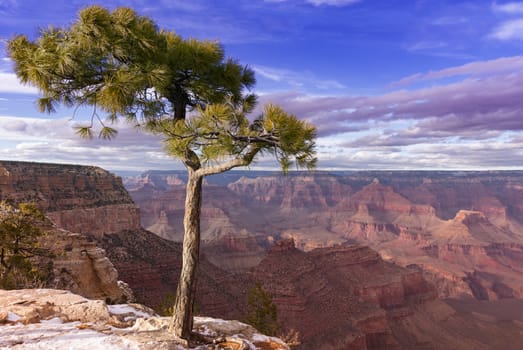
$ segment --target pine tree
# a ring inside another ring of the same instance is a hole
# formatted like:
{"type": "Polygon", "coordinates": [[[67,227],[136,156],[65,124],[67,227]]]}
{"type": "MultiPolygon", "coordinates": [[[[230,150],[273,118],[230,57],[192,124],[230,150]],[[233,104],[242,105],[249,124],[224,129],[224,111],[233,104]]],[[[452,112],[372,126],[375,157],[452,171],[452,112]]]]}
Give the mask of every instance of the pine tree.
{"type": "Polygon", "coordinates": [[[27,203],[22,203],[15,207],[4,201],[0,203],[0,286],[5,289],[14,289],[28,287],[25,283],[29,281],[36,280],[41,277],[37,270],[34,269],[30,259],[36,256],[48,256],[48,251],[40,247],[39,238],[45,234],[41,227],[49,222],[48,221],[42,211],[38,209],[35,205],[27,203]]]}
{"type": "Polygon", "coordinates": [[[251,122],[246,115],[254,110],[256,95],[247,92],[255,83],[253,70],[225,56],[223,48],[216,42],[182,38],[173,32],[159,29],[151,19],[137,15],[132,9],[122,7],[111,11],[99,6],[90,6],[80,11],[78,19],[68,28],[50,28],[43,30],[34,42],[23,35],[17,36],[8,42],[8,51],[15,64],[15,71],[22,82],[36,86],[43,93],[38,104],[42,111],[53,112],[59,103],[68,107],[92,106],[91,123],[78,127],[77,132],[84,137],[92,137],[96,119],[101,125],[99,136],[103,138],[113,138],[117,132],[109,123],[122,118],[148,131],[163,135],[167,153],[183,162],[188,172],[185,207],[182,270],[177,290],[171,329],[179,337],[187,340],[191,338],[195,289],[199,256],[202,183],[205,176],[252,164],[258,156],[271,155],[277,159],[285,172],[293,165],[310,169],[315,168],[315,127],[274,105],[266,105],[263,113],[251,122]]]}
{"type": "Polygon", "coordinates": [[[257,282],[253,288],[249,292],[247,298],[247,313],[246,322],[256,328],[260,332],[267,335],[275,336],[280,330],[280,326],[278,322],[276,305],[274,304],[270,295],[262,286],[260,282],[257,282]]]}

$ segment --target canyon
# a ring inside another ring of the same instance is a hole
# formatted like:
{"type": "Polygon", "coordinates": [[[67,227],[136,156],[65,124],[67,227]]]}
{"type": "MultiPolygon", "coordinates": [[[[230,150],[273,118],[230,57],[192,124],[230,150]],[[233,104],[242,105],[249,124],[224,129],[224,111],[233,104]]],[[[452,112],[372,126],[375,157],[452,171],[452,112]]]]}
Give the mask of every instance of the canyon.
{"type": "MultiPolygon", "coordinates": [[[[300,333],[301,349],[485,349],[498,348],[515,349],[523,339],[522,315],[512,310],[521,310],[521,274],[520,215],[521,173],[479,174],[485,181],[464,174],[430,173],[292,174],[288,176],[254,172],[231,172],[207,178],[204,188],[204,206],[202,212],[203,248],[198,278],[196,306],[199,314],[228,319],[245,319],[247,292],[258,282],[270,293],[276,306],[283,333],[294,330],[300,333]]],[[[0,161],[0,199],[35,202],[45,209],[58,230],[67,230],[96,246],[113,265],[119,276],[112,276],[127,283],[138,301],[156,308],[175,290],[181,264],[181,221],[185,180],[183,172],[151,172],[123,179],[97,167],[0,161]]]]}
{"type": "MultiPolygon", "coordinates": [[[[523,287],[523,172],[399,172],[381,172],[295,173],[288,176],[261,172],[233,172],[222,177],[209,178],[205,187],[202,215],[202,235],[208,259],[226,269],[235,272],[255,267],[266,254],[267,249],[277,240],[292,238],[299,249],[306,251],[342,244],[365,244],[377,251],[383,259],[404,267],[417,268],[436,286],[440,297],[470,297],[480,300],[494,300],[508,298],[522,298],[523,287]]],[[[183,172],[150,172],[124,180],[129,192],[141,210],[143,226],[167,239],[180,241],[183,230],[182,226],[184,183],[183,172]]]]}

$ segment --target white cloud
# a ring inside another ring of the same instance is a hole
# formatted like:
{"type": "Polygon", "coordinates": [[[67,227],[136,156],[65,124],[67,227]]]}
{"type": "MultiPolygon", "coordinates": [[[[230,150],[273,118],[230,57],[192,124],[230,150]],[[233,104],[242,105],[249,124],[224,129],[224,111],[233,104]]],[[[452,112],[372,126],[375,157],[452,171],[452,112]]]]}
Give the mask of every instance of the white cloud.
{"type": "Polygon", "coordinates": [[[293,88],[305,88],[317,90],[337,90],[344,89],[347,87],[338,81],[326,79],[321,79],[310,72],[299,72],[286,69],[282,69],[256,65],[251,67],[258,76],[262,77],[281,84],[287,84],[293,88]]]}
{"type": "Polygon", "coordinates": [[[505,41],[508,40],[523,40],[523,19],[516,19],[514,20],[509,20],[502,23],[497,27],[493,31],[489,36],[491,38],[505,41]]]}
{"type": "Polygon", "coordinates": [[[35,94],[39,91],[34,87],[26,85],[22,85],[14,73],[10,73],[0,72],[0,93],[14,93],[31,94],[35,94]]]}
{"type": "Polygon", "coordinates": [[[493,10],[497,12],[501,12],[511,14],[519,14],[523,13],[523,2],[513,2],[502,4],[497,4],[495,1],[492,6],[493,10]]]}
{"type": "Polygon", "coordinates": [[[334,6],[342,6],[351,5],[360,2],[360,0],[306,0],[306,2],[311,4],[315,6],[327,5],[334,6]]]}
{"type": "Polygon", "coordinates": [[[512,56],[510,57],[501,57],[496,59],[484,61],[477,61],[458,66],[443,69],[426,73],[417,73],[390,84],[391,87],[395,87],[404,86],[422,81],[428,81],[452,77],[461,76],[482,77],[506,73],[523,71],[523,56],[512,56]]]}
{"type": "Polygon", "coordinates": [[[73,128],[74,122],[66,118],[58,119],[46,119],[0,116],[0,132],[1,138],[0,159],[95,165],[111,170],[126,170],[173,169],[180,166],[179,162],[165,154],[160,138],[140,131],[127,124],[117,125],[119,132],[116,138],[110,141],[95,138],[91,140],[85,140],[76,135],[73,128]]]}

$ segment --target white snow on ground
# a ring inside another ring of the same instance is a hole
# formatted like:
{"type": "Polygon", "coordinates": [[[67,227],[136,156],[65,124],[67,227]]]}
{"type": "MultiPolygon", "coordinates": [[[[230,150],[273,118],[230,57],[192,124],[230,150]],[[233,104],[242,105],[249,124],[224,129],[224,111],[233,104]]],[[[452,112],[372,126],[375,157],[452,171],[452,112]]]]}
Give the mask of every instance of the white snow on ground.
{"type": "MultiPolygon", "coordinates": [[[[174,343],[173,337],[169,334],[162,334],[170,318],[161,318],[147,312],[147,308],[132,305],[122,304],[120,305],[107,305],[109,313],[114,316],[111,320],[91,323],[86,321],[63,322],[68,319],[67,314],[59,311],[51,318],[35,323],[25,324],[32,313],[24,309],[25,314],[12,310],[7,309],[3,314],[0,326],[0,350],[141,350],[145,349],[152,350],[168,349],[173,350],[189,350],[185,347],[174,343]],[[126,320],[136,320],[136,322],[121,323],[122,318],[126,320]],[[126,325],[130,325],[126,328],[119,328],[126,325]]],[[[257,349],[252,343],[270,338],[255,333],[252,327],[235,320],[228,321],[205,317],[195,317],[195,325],[199,333],[214,337],[226,335],[236,340],[227,340],[242,342],[251,349],[257,349]]],[[[209,345],[200,345],[189,349],[194,350],[209,350],[209,345]]],[[[39,305],[46,305],[36,302],[34,310],[38,310],[39,305]]],[[[4,305],[18,305],[12,301],[7,304],[4,299],[4,305]]],[[[81,306],[85,303],[80,298],[81,306]]],[[[78,301],[70,299],[71,303],[78,301]]],[[[71,297],[67,294],[63,297],[71,297]]]]}
{"type": "Polygon", "coordinates": [[[55,317],[47,320],[42,320],[39,322],[46,324],[62,324],[63,322],[59,317],[55,317]]]}
{"type": "MultiPolygon", "coordinates": [[[[10,325],[5,325],[0,328],[0,349],[33,350],[139,350],[141,346],[139,342],[124,338],[116,334],[105,334],[99,331],[92,329],[94,325],[77,322],[72,322],[64,323],[58,316],[47,320],[42,320],[38,323],[25,325],[17,323],[22,317],[12,312],[8,312],[7,321],[15,323],[10,325]]],[[[128,305],[122,304],[120,305],[108,305],[109,312],[114,315],[130,314],[135,316],[126,317],[126,319],[134,319],[138,317],[148,318],[152,315],[128,305]]],[[[131,329],[118,329],[123,332],[131,329]]],[[[106,327],[109,329],[113,327],[106,327]]]]}
{"type": "Polygon", "coordinates": [[[7,317],[7,321],[12,322],[16,322],[22,317],[12,312],[8,312],[7,317]]]}
{"type": "Polygon", "coordinates": [[[128,313],[136,315],[137,317],[141,317],[146,318],[151,317],[151,314],[148,313],[143,311],[138,310],[130,305],[126,304],[117,304],[115,305],[107,305],[109,312],[114,315],[128,314],[128,313]]]}
{"type": "Polygon", "coordinates": [[[61,323],[52,322],[38,323],[27,325],[16,324],[2,327],[0,335],[0,349],[31,350],[120,350],[140,350],[140,344],[118,336],[105,334],[89,329],[79,329],[80,322],[61,323]]]}

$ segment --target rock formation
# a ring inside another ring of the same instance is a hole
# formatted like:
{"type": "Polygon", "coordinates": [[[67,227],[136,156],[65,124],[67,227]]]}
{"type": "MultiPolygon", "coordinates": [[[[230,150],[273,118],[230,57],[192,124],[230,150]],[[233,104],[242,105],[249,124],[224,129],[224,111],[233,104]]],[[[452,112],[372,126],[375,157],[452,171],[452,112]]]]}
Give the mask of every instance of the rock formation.
{"type": "Polygon", "coordinates": [[[42,246],[48,248],[53,255],[52,261],[53,267],[52,279],[47,284],[56,288],[65,289],[89,298],[106,300],[108,302],[115,303],[133,301],[133,293],[125,289],[125,284],[118,280],[118,272],[112,263],[107,257],[105,251],[94,242],[84,235],[72,233],[59,229],[50,229],[42,242],[42,246]]]}
{"type": "MultiPolygon", "coordinates": [[[[281,322],[287,328],[294,328],[299,332],[302,342],[300,349],[487,349],[508,347],[514,349],[518,347],[512,340],[498,338],[498,334],[510,335],[517,329],[522,329],[520,321],[523,316],[514,314],[509,316],[502,312],[492,316],[492,311],[474,307],[458,307],[439,300],[435,288],[423,278],[421,271],[415,268],[408,269],[382,260],[376,252],[365,246],[337,246],[304,252],[295,248],[291,239],[275,244],[268,255],[253,271],[253,277],[263,283],[264,288],[270,292],[277,307],[281,322]],[[498,321],[504,317],[507,322],[507,329],[498,321]]],[[[515,305],[523,306],[523,300],[513,300],[515,305]]],[[[517,330],[515,337],[522,338],[517,330]]]]}
{"type": "MultiPolygon", "coordinates": [[[[205,242],[199,271],[196,306],[203,315],[242,320],[245,316],[247,292],[259,280],[272,295],[281,319],[283,330],[298,329],[302,342],[301,349],[418,349],[455,348],[466,349],[513,348],[521,339],[521,317],[508,311],[521,306],[521,232],[518,174],[493,174],[474,181],[455,174],[460,193],[475,189],[478,199],[463,200],[440,188],[455,177],[444,174],[410,174],[352,174],[292,176],[280,181],[270,176],[266,185],[253,185],[253,179],[233,172],[224,178],[210,178],[204,189],[203,225],[205,242]],[[464,305],[438,299],[437,296],[469,296],[490,301],[482,304],[471,298],[464,305]],[[443,199],[451,201],[455,212],[444,208],[443,199]],[[295,238],[274,244],[284,237],[295,238]],[[255,196],[254,189],[265,192],[255,196]],[[289,198],[278,195],[283,190],[289,198]],[[417,197],[412,188],[420,190],[417,197]],[[490,306],[500,306],[500,312],[490,306]]],[[[67,166],[53,173],[52,168],[61,166],[26,163],[0,162],[2,173],[0,185],[2,199],[11,196],[17,201],[32,198],[60,218],[63,211],[76,210],[86,218],[78,229],[87,240],[104,249],[123,280],[127,282],[139,300],[156,307],[176,288],[181,263],[179,242],[164,239],[139,227],[139,211],[123,188],[120,180],[99,168],[67,166]],[[96,222],[98,214],[109,216],[121,210],[122,220],[113,227],[88,228],[89,221],[96,222]],[[32,185],[34,189],[24,185],[24,174],[33,174],[32,185]],[[90,191],[75,190],[74,185],[90,183],[90,191]],[[47,179],[57,174],[68,180],[47,179]],[[102,197],[107,191],[109,199],[102,197]]],[[[179,218],[183,208],[183,177],[164,174],[158,177],[150,172],[146,181],[133,180],[135,190],[130,191],[146,218],[161,218],[164,227],[180,228],[179,218]]],[[[94,262],[102,257],[86,250],[84,258],[94,262]]],[[[75,225],[67,220],[54,220],[59,225],[75,225]]]]}
{"type": "Polygon", "coordinates": [[[169,317],[159,317],[150,309],[140,304],[129,304],[109,305],[99,300],[90,300],[66,291],[47,289],[30,289],[32,290],[0,291],[0,347],[12,349],[46,349],[53,350],[85,348],[111,350],[124,349],[149,349],[202,350],[211,348],[216,350],[235,349],[253,350],[260,349],[289,350],[288,346],[279,339],[260,334],[251,326],[235,321],[197,317],[194,322],[195,330],[206,337],[208,344],[202,340],[202,344],[189,347],[182,345],[168,330],[169,317]]]}
{"type": "Polygon", "coordinates": [[[74,232],[100,237],[105,233],[114,233],[126,230],[140,228],[140,218],[139,211],[123,186],[120,178],[100,168],[96,167],[56,164],[31,163],[8,161],[0,161],[0,200],[7,199],[17,202],[35,202],[40,206],[58,227],[74,232]]]}
{"type": "MultiPolygon", "coordinates": [[[[203,235],[211,248],[208,254],[210,261],[234,261],[234,254],[241,258],[231,264],[231,271],[240,271],[244,261],[250,261],[249,268],[263,257],[262,249],[267,249],[274,240],[289,238],[294,239],[297,247],[305,251],[345,243],[357,242],[369,245],[380,253],[383,258],[405,266],[416,266],[437,286],[440,296],[447,297],[473,296],[482,299],[492,299],[521,296],[523,281],[520,270],[523,265],[523,203],[523,172],[379,172],[296,174],[289,176],[279,176],[269,173],[232,172],[204,189],[205,198],[202,219],[203,235]],[[258,245],[249,244],[250,250],[259,252],[244,260],[242,251],[229,249],[232,232],[243,240],[247,237],[258,245]]],[[[144,180],[154,178],[154,190],[149,180],[143,188],[135,187],[130,193],[145,214],[142,221],[160,222],[160,212],[166,208],[169,225],[179,228],[169,239],[180,240],[183,186],[160,179],[168,174],[149,172],[144,180]]],[[[184,181],[181,173],[172,173],[168,175],[184,181]]],[[[222,263],[223,268],[229,268],[226,263],[222,263]]]]}
{"type": "MultiPolygon", "coordinates": [[[[42,228],[47,233],[41,240],[41,245],[52,253],[52,270],[47,285],[53,287],[67,289],[86,297],[102,299],[112,302],[123,302],[133,298],[132,292],[126,288],[124,283],[118,280],[118,273],[111,261],[106,257],[106,253],[93,239],[104,234],[139,227],[139,212],[123,187],[120,180],[101,168],[69,165],[0,161],[0,200],[9,200],[15,203],[24,202],[35,202],[56,225],[42,228]]],[[[37,265],[46,267],[51,265],[49,258],[40,258],[37,265]]]]}

